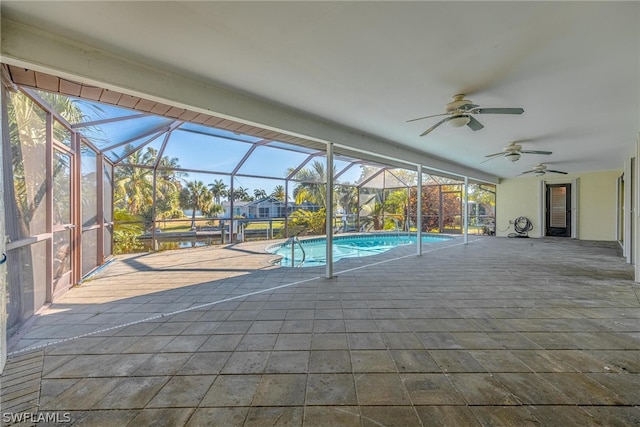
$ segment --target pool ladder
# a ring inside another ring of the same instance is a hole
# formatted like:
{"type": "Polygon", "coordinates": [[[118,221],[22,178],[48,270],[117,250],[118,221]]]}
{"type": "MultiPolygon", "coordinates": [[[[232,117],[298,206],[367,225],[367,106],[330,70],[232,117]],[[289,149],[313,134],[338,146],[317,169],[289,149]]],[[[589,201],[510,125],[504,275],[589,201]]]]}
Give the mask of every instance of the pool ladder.
{"type": "Polygon", "coordinates": [[[291,244],[291,266],[292,268],[296,268],[301,267],[304,263],[306,259],[306,253],[303,246],[300,241],[297,233],[286,242],[291,244]],[[302,258],[301,262],[297,265],[295,265],[295,246],[296,242],[300,248],[302,252],[302,258]]]}
{"type": "Polygon", "coordinates": [[[398,239],[400,238],[400,234],[401,230],[398,219],[393,217],[390,217],[390,218],[395,224],[395,229],[398,239]]]}

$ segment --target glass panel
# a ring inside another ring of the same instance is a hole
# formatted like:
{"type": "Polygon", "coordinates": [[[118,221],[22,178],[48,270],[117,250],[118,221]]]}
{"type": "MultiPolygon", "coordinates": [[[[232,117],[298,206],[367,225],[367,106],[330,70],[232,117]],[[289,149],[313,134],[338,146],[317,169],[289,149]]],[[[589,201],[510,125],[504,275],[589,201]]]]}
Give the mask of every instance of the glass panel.
{"type": "Polygon", "coordinates": [[[383,218],[384,214],[383,195],[382,191],[370,188],[361,188],[359,200],[360,205],[359,212],[359,224],[362,231],[382,230],[384,223],[383,218]]]}
{"type": "Polygon", "coordinates": [[[326,156],[318,156],[305,165],[301,170],[297,172],[293,179],[293,180],[298,181],[305,183],[326,183],[326,156]]]}
{"type": "Polygon", "coordinates": [[[280,179],[269,179],[240,176],[236,176],[235,178],[234,185],[237,192],[239,188],[243,188],[245,193],[240,200],[249,201],[263,199],[273,195],[276,193],[280,199],[284,201],[284,180],[280,179]]]}
{"type": "Polygon", "coordinates": [[[495,185],[483,184],[469,184],[468,188],[469,194],[469,200],[468,204],[469,214],[469,224],[470,232],[474,231],[478,234],[495,235],[495,185]]]}
{"type": "Polygon", "coordinates": [[[53,135],[55,140],[67,146],[67,147],[71,147],[72,137],[72,133],[58,121],[54,119],[53,124],[53,135]]]}
{"type": "Polygon", "coordinates": [[[448,233],[455,232],[460,232],[462,228],[462,193],[458,191],[446,191],[443,185],[442,202],[442,232],[448,233]]]}
{"type": "Polygon", "coordinates": [[[423,205],[422,209],[423,219],[423,231],[432,232],[440,232],[441,229],[440,224],[440,205],[441,195],[440,191],[441,189],[439,185],[424,185],[422,191],[422,201],[423,205]]]}
{"type": "MultiPolygon", "coordinates": [[[[181,207],[180,191],[182,190],[189,174],[183,172],[179,172],[171,170],[158,170],[156,176],[156,218],[178,218],[184,215],[183,209],[181,207]]],[[[167,164],[173,159],[169,159],[165,156],[160,164],[167,164]]],[[[205,184],[207,187],[210,182],[206,180],[205,184]]]]}
{"type": "Polygon", "coordinates": [[[344,169],[352,163],[350,160],[341,160],[334,156],[333,167],[334,165],[334,175],[340,171],[344,169]]]}
{"type": "MultiPolygon", "coordinates": [[[[127,117],[138,116],[142,113],[138,111],[103,103],[69,97],[75,105],[76,104],[83,114],[80,120],[68,120],[71,124],[84,123],[89,123],[96,121],[108,119],[115,119],[134,120],[127,117]]],[[[79,129],[86,129],[90,126],[84,126],[79,129]]],[[[80,131],[84,135],[86,131],[80,131]]]]}
{"type": "Polygon", "coordinates": [[[71,193],[70,156],[64,153],[54,150],[53,179],[54,192],[53,203],[53,225],[62,225],[71,223],[71,193]]]}
{"type": "Polygon", "coordinates": [[[115,177],[114,208],[128,211],[131,215],[146,215],[150,220],[153,193],[152,188],[153,171],[151,169],[129,166],[115,166],[114,171],[115,177]]]}
{"type": "Polygon", "coordinates": [[[109,225],[104,227],[104,256],[105,258],[113,254],[112,251],[112,242],[113,226],[109,225]]]}
{"type": "Polygon", "coordinates": [[[393,169],[386,171],[385,184],[385,188],[414,186],[417,185],[417,171],[406,169],[397,168],[399,169],[393,169]]]}
{"type": "Polygon", "coordinates": [[[384,210],[385,214],[385,229],[398,230],[408,230],[408,224],[409,189],[405,187],[401,187],[397,188],[392,188],[384,191],[385,193],[384,210]]]}
{"type": "Polygon", "coordinates": [[[341,232],[358,231],[357,225],[358,203],[358,189],[354,186],[346,186],[336,185],[334,191],[334,201],[337,205],[335,212],[337,219],[336,227],[338,227],[341,232]]]}
{"type": "Polygon", "coordinates": [[[99,229],[95,229],[93,230],[89,230],[82,233],[82,276],[88,273],[94,268],[98,265],[97,260],[97,238],[99,229]]]}
{"type": "Polygon", "coordinates": [[[155,132],[160,132],[175,120],[173,119],[155,116],[146,116],[133,119],[117,121],[112,123],[108,123],[91,127],[95,130],[88,134],[82,133],[88,139],[97,147],[101,149],[116,144],[126,141],[145,140],[152,136],[155,132]]]}
{"type": "Polygon", "coordinates": [[[113,201],[112,197],[113,183],[113,179],[112,166],[108,162],[104,161],[103,164],[103,194],[104,220],[107,224],[113,221],[113,201]]]}
{"type": "Polygon", "coordinates": [[[197,124],[193,123],[186,123],[180,126],[180,130],[197,134],[205,135],[214,137],[227,138],[231,140],[236,140],[248,142],[257,142],[263,140],[260,138],[242,134],[238,134],[231,131],[216,128],[197,124]]]}
{"type": "Polygon", "coordinates": [[[336,167],[336,173],[340,175],[335,179],[335,183],[348,184],[354,184],[358,182],[362,174],[362,169],[363,165],[359,163],[350,163],[345,167],[336,167]]]}
{"type": "Polygon", "coordinates": [[[381,172],[377,174],[373,173],[368,176],[366,180],[362,181],[362,185],[367,188],[384,189],[385,187],[385,172],[381,172]]]}
{"type": "Polygon", "coordinates": [[[181,128],[173,132],[165,150],[165,155],[170,158],[176,158],[182,168],[216,172],[230,172],[234,170],[237,165],[251,147],[250,143],[236,141],[203,134],[185,131],[181,128]]]}
{"type": "Polygon", "coordinates": [[[23,322],[32,316],[46,301],[46,271],[47,259],[46,242],[42,241],[33,244],[8,251],[6,267],[7,271],[7,336],[10,337],[18,331],[23,322]]]}
{"type": "Polygon", "coordinates": [[[409,172],[401,169],[400,169],[395,169],[391,170],[384,171],[384,189],[391,189],[406,188],[407,186],[406,181],[410,181],[413,179],[410,174],[406,173],[409,172]]]}
{"type": "Polygon", "coordinates": [[[97,183],[96,168],[97,156],[95,152],[82,143],[81,150],[81,190],[82,224],[84,227],[93,225],[97,223],[97,183]]]}
{"type": "Polygon", "coordinates": [[[357,182],[358,184],[368,188],[383,188],[383,179],[382,172],[379,171],[383,168],[378,166],[368,165],[362,165],[360,177],[357,182]]]}
{"type": "Polygon", "coordinates": [[[429,185],[439,185],[439,182],[436,177],[430,174],[424,174],[423,172],[423,184],[424,186],[429,185]]]}
{"type": "Polygon", "coordinates": [[[178,243],[177,234],[195,230],[206,233],[206,238],[198,242],[198,244],[211,244],[211,238],[219,244],[221,237],[221,221],[217,218],[224,218],[230,215],[229,193],[230,189],[230,177],[225,175],[197,173],[189,173],[183,180],[182,188],[179,194],[179,211],[173,215],[158,215],[156,225],[162,234],[156,234],[159,243],[171,242],[178,243]],[[197,200],[193,197],[195,191],[199,192],[203,197],[197,200]]]}
{"type": "Polygon", "coordinates": [[[303,147],[293,145],[282,142],[277,141],[273,141],[268,144],[269,147],[281,148],[306,154],[307,156],[313,153],[316,153],[320,150],[303,147]]]}
{"type": "Polygon", "coordinates": [[[8,112],[10,144],[3,144],[3,156],[12,166],[11,170],[5,170],[7,183],[5,187],[5,200],[14,200],[14,203],[5,202],[5,217],[7,221],[7,233],[10,240],[15,241],[25,237],[37,235],[46,232],[46,193],[47,189],[45,163],[46,165],[46,113],[21,93],[11,94],[8,104],[8,112]]]}
{"type": "Polygon", "coordinates": [[[307,154],[261,146],[256,149],[245,162],[239,170],[237,174],[254,175],[268,177],[285,177],[302,162],[309,156],[307,154]]]}
{"type": "Polygon", "coordinates": [[[59,290],[70,284],[68,274],[71,270],[71,230],[64,230],[53,234],[53,270],[54,294],[59,290]]]}
{"type": "MultiPolygon", "coordinates": [[[[37,95],[41,97],[48,105],[68,122],[71,124],[77,123],[83,121],[91,115],[100,115],[105,106],[100,104],[89,101],[82,100],[64,95],[37,90],[33,90],[37,95]]],[[[63,142],[64,138],[59,138],[59,142],[63,142]]]]}
{"type": "MultiPolygon", "coordinates": [[[[145,137],[127,144],[123,146],[117,147],[112,150],[108,150],[103,152],[105,156],[109,158],[114,163],[123,156],[129,154],[129,155],[121,161],[133,164],[144,164],[149,165],[154,164],[156,152],[150,151],[145,149],[151,137],[145,137]]],[[[162,139],[162,135],[158,135],[155,140],[162,139]]]]}

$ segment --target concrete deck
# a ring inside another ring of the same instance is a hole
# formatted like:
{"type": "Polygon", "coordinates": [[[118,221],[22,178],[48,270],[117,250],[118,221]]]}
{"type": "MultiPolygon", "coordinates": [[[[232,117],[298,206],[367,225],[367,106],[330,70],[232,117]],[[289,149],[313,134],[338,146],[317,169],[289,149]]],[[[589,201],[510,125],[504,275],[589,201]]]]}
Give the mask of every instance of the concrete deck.
{"type": "Polygon", "coordinates": [[[268,425],[319,426],[546,425],[551,426],[640,425],[640,288],[632,279],[632,268],[623,262],[617,244],[554,239],[518,239],[470,237],[470,245],[448,244],[426,245],[423,257],[414,256],[415,247],[401,247],[380,256],[339,261],[334,279],[323,279],[324,268],[288,269],[270,266],[261,242],[120,257],[91,280],[67,293],[61,300],[39,314],[9,350],[10,356],[0,381],[3,423],[9,414],[59,414],[57,421],[86,426],[263,426],[268,425]]]}

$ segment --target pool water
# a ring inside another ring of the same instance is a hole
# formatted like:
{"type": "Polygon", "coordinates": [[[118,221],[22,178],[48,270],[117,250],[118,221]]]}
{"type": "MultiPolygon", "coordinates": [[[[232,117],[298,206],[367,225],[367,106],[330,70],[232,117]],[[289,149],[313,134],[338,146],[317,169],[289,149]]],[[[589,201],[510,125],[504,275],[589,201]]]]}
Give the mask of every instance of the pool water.
{"type": "MultiPolygon", "coordinates": [[[[416,235],[408,234],[394,234],[376,234],[341,236],[334,237],[333,250],[333,258],[334,262],[344,258],[372,256],[386,252],[395,247],[417,243],[416,235]]],[[[326,265],[326,238],[299,239],[303,249],[296,243],[294,247],[294,263],[296,267],[310,267],[326,265]]],[[[290,242],[267,246],[266,251],[280,256],[279,265],[291,267],[292,250],[290,242]]],[[[449,236],[437,235],[422,235],[422,243],[443,241],[453,239],[449,236]]]]}

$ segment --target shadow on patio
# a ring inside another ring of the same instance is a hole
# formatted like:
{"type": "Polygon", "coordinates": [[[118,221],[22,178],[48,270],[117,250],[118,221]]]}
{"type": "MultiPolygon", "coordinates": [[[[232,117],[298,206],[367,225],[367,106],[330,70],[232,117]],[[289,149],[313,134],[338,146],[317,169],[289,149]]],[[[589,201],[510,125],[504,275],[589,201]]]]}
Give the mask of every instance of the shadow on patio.
{"type": "Polygon", "coordinates": [[[27,331],[13,351],[3,375],[2,404],[4,412],[65,413],[78,425],[404,425],[633,425],[639,423],[640,317],[639,287],[632,279],[632,268],[619,257],[617,244],[559,239],[516,239],[476,238],[468,245],[438,246],[417,258],[412,245],[380,258],[341,260],[337,277],[326,281],[323,268],[287,269],[269,266],[270,255],[255,254],[251,246],[239,246],[241,257],[229,257],[227,250],[207,248],[126,258],[111,265],[90,282],[69,292],[27,331]],[[72,339],[30,351],[19,350],[66,337],[72,339]],[[222,254],[222,269],[212,254],[222,254]]]}

